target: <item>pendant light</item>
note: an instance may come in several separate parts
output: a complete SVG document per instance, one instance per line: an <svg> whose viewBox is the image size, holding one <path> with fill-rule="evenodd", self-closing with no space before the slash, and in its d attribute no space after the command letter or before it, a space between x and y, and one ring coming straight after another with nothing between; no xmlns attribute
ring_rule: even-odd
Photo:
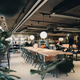
<svg viewBox="0 0 80 80"><path fill-rule="evenodd" d="M40 34L40 36L43 40L44 39L47 37L47 33L44 31L43 30ZM43 16L43 28L44 26L44 13L42 14Z"/></svg>

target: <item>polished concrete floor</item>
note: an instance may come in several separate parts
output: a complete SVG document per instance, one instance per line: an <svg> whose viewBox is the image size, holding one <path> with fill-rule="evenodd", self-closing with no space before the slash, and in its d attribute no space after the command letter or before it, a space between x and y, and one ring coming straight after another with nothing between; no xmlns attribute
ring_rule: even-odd
<svg viewBox="0 0 80 80"><path fill-rule="evenodd" d="M14 53L16 54L11 54L10 64L10 68L17 71L18 72L13 72L9 74L13 74L16 75L22 78L19 80L41 80L41 76L37 74L31 75L30 74L30 69L35 69L39 68L38 67L38 66L35 68L33 68L35 67L31 65L33 64L28 63L27 64L18 52L18 54ZM65 74L60 74L59 73L58 78L52 76L52 74L48 73L46 75L44 79L45 80L80 80L80 61L74 61L75 68L74 66L75 73L74 74L72 70L70 73L69 72L67 77ZM19 79L14 79L17 80Z"/></svg>

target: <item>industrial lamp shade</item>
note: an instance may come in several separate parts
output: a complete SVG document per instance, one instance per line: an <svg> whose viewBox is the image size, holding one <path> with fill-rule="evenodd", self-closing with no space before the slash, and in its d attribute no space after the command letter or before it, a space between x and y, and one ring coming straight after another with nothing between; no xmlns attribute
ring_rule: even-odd
<svg viewBox="0 0 80 80"><path fill-rule="evenodd" d="M47 37L47 33L44 31L43 30L40 34L40 37L44 39L45 38Z"/></svg>
<svg viewBox="0 0 80 80"><path fill-rule="evenodd" d="M63 38L59 38L59 41L63 41L64 39Z"/></svg>
<svg viewBox="0 0 80 80"><path fill-rule="evenodd" d="M34 40L34 35L31 35L30 38L32 40Z"/></svg>

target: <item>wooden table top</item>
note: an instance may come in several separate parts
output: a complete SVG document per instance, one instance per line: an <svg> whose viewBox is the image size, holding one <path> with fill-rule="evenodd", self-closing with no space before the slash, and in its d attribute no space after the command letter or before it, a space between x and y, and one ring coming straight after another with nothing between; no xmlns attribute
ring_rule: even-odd
<svg viewBox="0 0 80 80"><path fill-rule="evenodd" d="M62 54L71 55L74 54L69 52L65 52L54 50L52 50L43 48L39 48L35 49L32 47L23 47L26 49L31 50L35 52L39 52L38 53L43 55L46 56L56 56L58 54Z"/></svg>

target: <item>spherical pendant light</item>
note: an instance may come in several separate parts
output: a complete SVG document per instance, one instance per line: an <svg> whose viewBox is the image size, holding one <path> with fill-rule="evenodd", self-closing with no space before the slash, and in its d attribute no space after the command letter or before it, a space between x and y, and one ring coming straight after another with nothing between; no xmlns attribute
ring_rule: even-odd
<svg viewBox="0 0 80 80"><path fill-rule="evenodd" d="M40 34L40 37L44 39L45 38L47 37L47 33L44 31L43 30Z"/></svg>
<svg viewBox="0 0 80 80"><path fill-rule="evenodd" d="M59 41L63 41L64 39L63 38L59 38Z"/></svg>
<svg viewBox="0 0 80 80"><path fill-rule="evenodd" d="M34 40L34 35L31 35L30 38L32 40Z"/></svg>

